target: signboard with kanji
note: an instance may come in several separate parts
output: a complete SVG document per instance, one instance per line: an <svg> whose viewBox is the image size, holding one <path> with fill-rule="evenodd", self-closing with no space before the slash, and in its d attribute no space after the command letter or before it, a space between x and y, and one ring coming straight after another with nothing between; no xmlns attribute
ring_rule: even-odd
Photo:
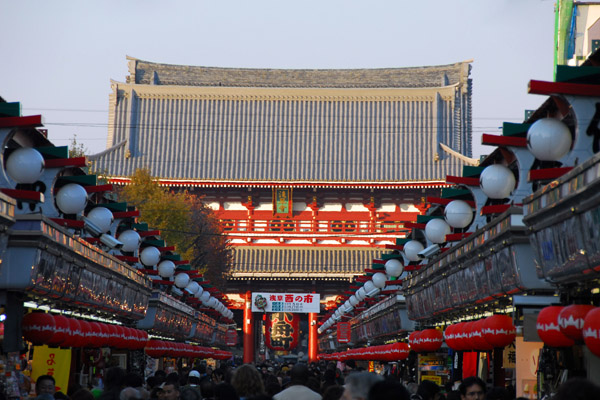
<svg viewBox="0 0 600 400"><path fill-rule="evenodd" d="M252 293L252 312L276 312L299 313L320 313L320 295L313 293Z"/></svg>
<svg viewBox="0 0 600 400"><path fill-rule="evenodd" d="M351 328L350 323L346 322L339 322L337 325L337 339L339 343L349 343L351 339Z"/></svg>

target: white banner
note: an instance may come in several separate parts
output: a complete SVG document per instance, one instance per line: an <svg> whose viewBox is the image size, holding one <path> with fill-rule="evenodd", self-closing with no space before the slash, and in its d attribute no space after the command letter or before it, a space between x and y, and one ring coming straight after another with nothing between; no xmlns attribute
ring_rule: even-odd
<svg viewBox="0 0 600 400"><path fill-rule="evenodd" d="M320 295L313 293L267 293L259 292L257 293L252 293L252 312L279 312L302 313L320 313Z"/></svg>

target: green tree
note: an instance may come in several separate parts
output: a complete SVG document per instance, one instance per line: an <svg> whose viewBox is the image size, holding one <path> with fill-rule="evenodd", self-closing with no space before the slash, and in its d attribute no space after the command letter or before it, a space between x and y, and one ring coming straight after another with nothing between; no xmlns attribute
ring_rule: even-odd
<svg viewBox="0 0 600 400"><path fill-rule="evenodd" d="M71 142L69 146L69 158L84 157L86 152L88 151L88 150L84 144L77 141L77 135L75 134L71 140Z"/></svg>
<svg viewBox="0 0 600 400"><path fill-rule="evenodd" d="M179 254L185 259L189 260L193 268L204 274L206 278L218 287L223 288L225 281L225 275L229 270L232 258L231 253L217 219L212 210L203 204L200 197L185 192L177 193L160 186L147 169L138 169L131 177L131 184L124 187L120 193L120 197L129 204L136 206L141 211L141 220L149 225L153 229L161 230L161 237L170 245L175 245Z"/></svg>

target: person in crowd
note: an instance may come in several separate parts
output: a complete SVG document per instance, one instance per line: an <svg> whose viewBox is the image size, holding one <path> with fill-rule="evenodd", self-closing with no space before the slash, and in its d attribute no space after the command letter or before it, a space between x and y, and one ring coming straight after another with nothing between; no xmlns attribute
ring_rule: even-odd
<svg viewBox="0 0 600 400"><path fill-rule="evenodd" d="M510 396L509 392L506 388L502 387L494 387L487 391L486 398L486 400L511 400L514 398Z"/></svg>
<svg viewBox="0 0 600 400"><path fill-rule="evenodd" d="M599 386L587 379L582 377L576 377L568 380L560 385L553 400L577 400L600 399L600 386Z"/></svg>
<svg viewBox="0 0 600 400"><path fill-rule="evenodd" d="M484 381L477 377L473 376L463 379L459 387L459 390L461 394L461 400L484 400L486 393L486 386Z"/></svg>
<svg viewBox="0 0 600 400"><path fill-rule="evenodd" d="M162 388L164 392L163 396L163 400L179 400L180 396L180 388L178 382L178 380L174 381L166 379L168 380L163 384Z"/></svg>
<svg viewBox="0 0 600 400"><path fill-rule="evenodd" d="M268 374L265 378L264 382L266 394L271 397L272 397L278 393L281 392L282 389L278 379L274 375L270 374ZM271 368L273 367L268 367Z"/></svg>
<svg viewBox="0 0 600 400"><path fill-rule="evenodd" d="M368 397L369 391L374 384L383 380L381 376L374 373L366 372L356 372L348 375L345 381L345 389L341 399L346 400L366 400Z"/></svg>
<svg viewBox="0 0 600 400"><path fill-rule="evenodd" d="M137 389L140 394L142 400L148 400L150 396L149 392L144 386L144 382L143 378L139 374L130 372L125 376L124 385L127 387L131 387Z"/></svg>
<svg viewBox="0 0 600 400"><path fill-rule="evenodd" d="M69 400L69 398L66 394L61 391L56 391L53 396L54 399L57 400Z"/></svg>
<svg viewBox="0 0 600 400"><path fill-rule="evenodd" d="M82 388L74 392L70 397L70 400L94 400L94 396L92 392L84 388Z"/></svg>
<svg viewBox="0 0 600 400"><path fill-rule="evenodd" d="M236 392L234 388L230 383L223 382L216 385L214 389L214 400L239 400L239 397Z"/></svg>
<svg viewBox="0 0 600 400"><path fill-rule="evenodd" d="M325 393L326 389L331 386L339 386L336 381L335 370L327 368L323 374L323 381L321 384L321 393Z"/></svg>
<svg viewBox="0 0 600 400"><path fill-rule="evenodd" d="M241 400L260 395L265 394L265 390L262 378L257 369L253 365L245 364L236 369L233 375L231 383L232 384Z"/></svg>
<svg viewBox="0 0 600 400"><path fill-rule="evenodd" d="M342 396L344 391L344 387L342 386L336 385L333 385L329 386L323 391L322 400L339 400Z"/></svg>
<svg viewBox="0 0 600 400"><path fill-rule="evenodd" d="M182 396L183 399L183 391L187 389L194 390L198 395L200 399L202 399L202 395L200 387L200 384L201 380L199 371L195 370L191 370L188 374L187 380L187 384L181 388Z"/></svg>
<svg viewBox="0 0 600 400"><path fill-rule="evenodd" d="M94 399L98 399L102 393L103 391L103 385L102 380L99 376L94 376L92 379L92 385L91 392L94 398Z"/></svg>
<svg viewBox="0 0 600 400"><path fill-rule="evenodd" d="M35 386L36 394L38 396L44 395L48 395L53 398L56 391L56 385L54 377L50 375L42 375L37 378Z"/></svg>
<svg viewBox="0 0 600 400"><path fill-rule="evenodd" d="M399 400L410 400L410 395L407 389L401 384L397 382L390 380L384 380L375 383L371 388L368 393L367 400L386 400L390 399Z"/></svg>
<svg viewBox="0 0 600 400"><path fill-rule="evenodd" d="M180 393L180 399L183 400L202 400L202 396L200 394L199 390L194 390L194 388L187 386L186 387L182 387Z"/></svg>
<svg viewBox="0 0 600 400"><path fill-rule="evenodd" d="M206 375L200 379L200 392L202 393L202 397L205 399L212 399L214 396L214 389L215 385L213 381L207 376Z"/></svg>
<svg viewBox="0 0 600 400"><path fill-rule="evenodd" d="M461 400L461 395L460 391L456 390L452 390L448 392L447 391L446 400Z"/></svg>
<svg viewBox="0 0 600 400"><path fill-rule="evenodd" d="M321 400L321 395L313 391L307 386L309 379L309 371L307 365L298 363L293 366L290 373L290 383L288 387L273 397L274 400Z"/></svg>
<svg viewBox="0 0 600 400"><path fill-rule="evenodd" d="M128 386L121 390L121 391L119 395L119 399L122 400L141 400L142 396L140 392L136 388L129 386Z"/></svg>
<svg viewBox="0 0 600 400"><path fill-rule="evenodd" d="M165 383L177 383L179 387L180 383L180 378L178 373L176 372L172 372L168 374L165 379Z"/></svg>
<svg viewBox="0 0 600 400"><path fill-rule="evenodd" d="M152 387L150 394L150 399L153 400L163 400L164 398L164 391L162 387L161 386L157 386L153 388Z"/></svg>
<svg viewBox="0 0 600 400"><path fill-rule="evenodd" d="M119 400L121 391L124 387L124 378L126 374L125 370L119 367L112 367L107 370L104 381L105 388L102 394L100 395L99 400Z"/></svg>
<svg viewBox="0 0 600 400"><path fill-rule="evenodd" d="M344 372L344 376L348 376L347 375L356 371L356 362L353 360L349 360L345 362Z"/></svg>
<svg viewBox="0 0 600 400"><path fill-rule="evenodd" d="M219 367L213 371L212 376L211 374L211 379L215 384L216 385L225 381L225 369L221 367Z"/></svg>
<svg viewBox="0 0 600 400"><path fill-rule="evenodd" d="M156 378L156 384L155 386L159 386L163 383L165 382L167 374L166 373L164 370L158 370L153 374L154 378ZM154 386L150 386L153 387L155 387Z"/></svg>
<svg viewBox="0 0 600 400"><path fill-rule="evenodd" d="M424 380L418 385L416 394L411 396L411 399L418 400L437 400L437 397L441 390L439 386L433 382L428 380Z"/></svg>

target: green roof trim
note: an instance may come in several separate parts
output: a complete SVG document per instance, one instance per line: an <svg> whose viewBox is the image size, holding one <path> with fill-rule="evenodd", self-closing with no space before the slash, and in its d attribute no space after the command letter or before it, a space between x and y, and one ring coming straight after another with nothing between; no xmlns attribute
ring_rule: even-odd
<svg viewBox="0 0 600 400"><path fill-rule="evenodd" d="M135 223L131 225L133 226L132 227L138 231L148 231L148 224L146 223Z"/></svg>
<svg viewBox="0 0 600 400"><path fill-rule="evenodd" d="M0 115L10 117L20 117L21 115L21 103L19 102L8 102L4 103L0 103Z"/></svg>
<svg viewBox="0 0 600 400"><path fill-rule="evenodd" d="M403 259L403 258L402 254L382 254L381 257L383 260L398 259Z"/></svg>
<svg viewBox="0 0 600 400"><path fill-rule="evenodd" d="M181 261L181 255L179 254L174 254L170 255L163 255L162 258L165 259L175 261Z"/></svg>
<svg viewBox="0 0 600 400"><path fill-rule="evenodd" d="M61 176L58 180L58 181L62 181L70 183L74 183L79 184L83 186L96 186L97 182L97 176L95 175L75 175L73 176Z"/></svg>
<svg viewBox="0 0 600 400"><path fill-rule="evenodd" d="M439 215L419 215L418 214L416 223L426 223L434 219L444 219L444 217Z"/></svg>
<svg viewBox="0 0 600 400"><path fill-rule="evenodd" d="M515 123L503 122L503 136L526 136L531 124L527 123Z"/></svg>
<svg viewBox="0 0 600 400"><path fill-rule="evenodd" d="M441 197L444 198L454 198L467 196L468 197L472 197L472 195L470 191L466 189L465 189L464 189L442 188L442 193Z"/></svg>
<svg viewBox="0 0 600 400"><path fill-rule="evenodd" d="M570 82L575 83L586 80L587 82L591 78L595 77L600 78L600 67L592 66L577 66L557 65L556 70L556 82Z"/></svg>
<svg viewBox="0 0 600 400"><path fill-rule="evenodd" d="M398 245L403 245L413 239L410 238L396 238L395 242L397 246Z"/></svg>
<svg viewBox="0 0 600 400"><path fill-rule="evenodd" d="M43 158L62 159L69 158L68 146L60 146L56 147L48 146L42 146L34 148L41 153L45 157Z"/></svg>
<svg viewBox="0 0 600 400"><path fill-rule="evenodd" d="M163 240L148 239L143 241L144 244L157 247L165 247L165 241Z"/></svg>
<svg viewBox="0 0 600 400"><path fill-rule="evenodd" d="M479 177L482 172L485 168L486 167L470 166L463 166L462 175L464 177Z"/></svg>
<svg viewBox="0 0 600 400"><path fill-rule="evenodd" d="M113 211L119 212L123 212L127 211L127 203L125 202L116 202L112 203L106 203L101 205Z"/></svg>

